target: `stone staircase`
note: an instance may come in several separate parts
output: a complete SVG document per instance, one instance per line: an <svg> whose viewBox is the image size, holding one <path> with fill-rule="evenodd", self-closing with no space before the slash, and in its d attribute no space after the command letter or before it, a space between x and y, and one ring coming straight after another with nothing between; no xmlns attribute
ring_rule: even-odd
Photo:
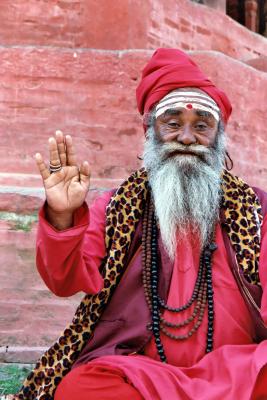
<svg viewBox="0 0 267 400"><path fill-rule="evenodd" d="M136 111L135 90L143 67L156 47L175 47L188 50L206 73L227 93L233 104L234 112L228 127L229 149L235 164L235 171L250 183L267 189L266 128L267 82L267 39L249 31L219 11L185 0L163 2L159 0L118 0L102 2L100 8L98 0L61 0L37 1L6 0L0 3L0 140L0 245L1 249L0 294L0 362L33 362L41 351L52 342L70 319L81 295L77 295L69 299L60 299L48 292L37 273L35 266L35 244L37 212L44 199L41 181L32 156L38 151L47 156L47 138L58 129L73 136L80 161L88 159L92 167L92 182L88 200L89 204L101 192L115 186L134 169L140 165L139 157L142 153L143 135L141 118Z"/></svg>

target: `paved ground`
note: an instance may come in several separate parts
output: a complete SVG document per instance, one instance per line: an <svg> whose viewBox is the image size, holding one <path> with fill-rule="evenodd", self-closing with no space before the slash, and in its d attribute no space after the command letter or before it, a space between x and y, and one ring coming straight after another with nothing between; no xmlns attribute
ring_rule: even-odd
<svg viewBox="0 0 267 400"><path fill-rule="evenodd" d="M20 388L23 381L29 372L32 368L32 364L6 364L0 363L0 395L11 394L9 393L14 393Z"/></svg>

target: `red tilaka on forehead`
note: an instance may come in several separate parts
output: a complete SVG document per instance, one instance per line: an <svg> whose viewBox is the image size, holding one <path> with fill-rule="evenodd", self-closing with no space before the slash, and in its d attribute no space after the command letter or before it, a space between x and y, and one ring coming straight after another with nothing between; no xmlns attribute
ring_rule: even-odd
<svg viewBox="0 0 267 400"><path fill-rule="evenodd" d="M184 108L190 110L192 109L197 110L206 111L210 113L214 118L218 122L220 118L220 110L218 106L214 100L209 96L205 93L201 91L195 91L191 89L179 89L170 92L164 97L159 102L156 107L156 118L162 114L166 111L171 109Z"/></svg>

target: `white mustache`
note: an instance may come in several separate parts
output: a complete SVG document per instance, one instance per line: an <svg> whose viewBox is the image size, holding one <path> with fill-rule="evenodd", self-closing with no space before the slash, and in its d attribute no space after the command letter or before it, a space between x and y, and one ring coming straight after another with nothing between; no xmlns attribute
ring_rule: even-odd
<svg viewBox="0 0 267 400"><path fill-rule="evenodd" d="M211 152L210 148L200 145L184 145L177 143L164 143L162 146L162 152L165 153L179 152L182 153L191 153L197 155L206 155L211 153Z"/></svg>
<svg viewBox="0 0 267 400"><path fill-rule="evenodd" d="M202 161L206 163L209 163L209 159L212 153L212 149L206 147L201 145L188 145L188 146L177 143L164 143L161 148L160 152L162 156L162 161L166 161L170 156L174 156L181 157L186 154L187 155L195 156L197 157Z"/></svg>

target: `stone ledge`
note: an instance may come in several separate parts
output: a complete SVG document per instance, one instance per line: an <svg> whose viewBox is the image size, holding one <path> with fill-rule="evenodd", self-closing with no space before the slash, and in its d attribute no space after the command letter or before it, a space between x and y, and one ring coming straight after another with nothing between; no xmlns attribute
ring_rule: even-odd
<svg viewBox="0 0 267 400"><path fill-rule="evenodd" d="M11 45L32 45L38 47L43 45L60 48L131 49L142 49L161 47L174 47L186 50L207 49L217 50L239 59L247 59L267 54L265 38L250 31L220 11L188 0L169 0L164 2L159 0L148 1L113 0L111 9L110 2L100 2L89 0L78 0L68 3L56 0L52 3L48 2L39 2L36 6L36 0L30 0L22 4L20 0L5 0L1 5L0 14L1 18L0 35L2 44Z"/></svg>
<svg viewBox="0 0 267 400"><path fill-rule="evenodd" d="M263 57L256 58L246 61L246 63L254 68L264 72L267 73L267 56L261 56Z"/></svg>
<svg viewBox="0 0 267 400"><path fill-rule="evenodd" d="M47 349L47 347L21 347L1 346L0 349L0 363L35 363L39 358Z"/></svg>
<svg viewBox="0 0 267 400"><path fill-rule="evenodd" d="M0 221L2 219L1 214L3 212L10 212L18 214L23 214L26 216L30 214L37 213L45 200L45 194L43 186L40 186L41 182L40 177L32 174L0 173ZM89 205L99 196L104 192L118 187L118 186L124 179L98 179L92 178L90 184L90 188L86 199ZM27 186L33 184L35 186Z"/></svg>

